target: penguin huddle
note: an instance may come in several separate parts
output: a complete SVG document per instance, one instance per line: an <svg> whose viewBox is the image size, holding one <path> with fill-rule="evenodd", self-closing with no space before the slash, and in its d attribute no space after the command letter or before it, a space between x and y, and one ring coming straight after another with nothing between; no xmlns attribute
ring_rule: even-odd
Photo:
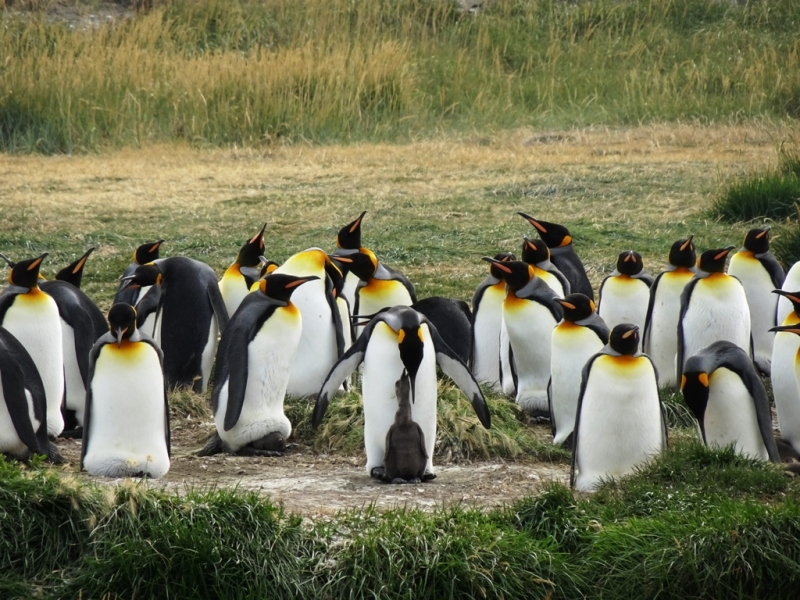
<svg viewBox="0 0 800 600"><path fill-rule="evenodd" d="M167 390L183 386L201 393L210 387L215 433L200 455L224 452L246 456L276 456L285 452L293 426L283 411L285 397L314 397L313 426L319 426L333 398L360 373L365 425L366 472L375 479L396 483L427 481L437 477L432 460L436 438L437 367L450 377L470 401L480 423L488 429L492 421L479 383L510 396L532 420L550 422L554 442L573 449L571 481L580 490L591 491L606 478L622 476L666 448L667 432L659 388L680 388L706 444L733 445L740 453L777 462L780 454L800 458L800 291L785 289L783 271L769 249L769 228L753 229L724 269L734 246L704 251L697 260L692 236L672 244L667 270L652 278L637 251L623 251L596 296L566 227L521 214L541 239L524 238L518 261L511 251L484 257L490 271L469 304L453 298L418 298L412 283L361 244L363 213L338 231L334 252L311 248L296 253L280 265L265 258L264 227L246 241L219 280L210 265L184 256L160 257L163 240L141 244L124 273L107 320L80 288L82 270L93 248L48 282L38 275L46 254L14 263L8 258L10 284L0 295L0 373L5 411L0 416L0 452L23 460L40 453L55 463L61 461L54 438L82 435L81 467L93 475L162 477L170 467L170 435ZM768 398L758 373L772 376L782 440L773 438ZM789 304L782 321L780 300Z"/></svg>

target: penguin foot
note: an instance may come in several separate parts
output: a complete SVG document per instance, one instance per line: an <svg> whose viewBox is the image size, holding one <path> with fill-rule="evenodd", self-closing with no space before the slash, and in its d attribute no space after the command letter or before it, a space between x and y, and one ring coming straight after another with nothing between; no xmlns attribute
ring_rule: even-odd
<svg viewBox="0 0 800 600"><path fill-rule="evenodd" d="M278 432L271 432L262 438L252 441L247 445L257 450L277 452L283 453L286 449L287 445L284 436Z"/></svg>
<svg viewBox="0 0 800 600"><path fill-rule="evenodd" d="M530 420L534 423L543 423L550 422L551 418L549 411L540 409L534 409L528 412Z"/></svg>
<svg viewBox="0 0 800 600"><path fill-rule="evenodd" d="M781 438L776 438L776 443L780 458L782 462L800 461L800 454L795 450L793 446Z"/></svg>
<svg viewBox="0 0 800 600"><path fill-rule="evenodd" d="M559 445L564 449L572 451L573 450L574 442L574 431L568 435L567 438Z"/></svg>
<svg viewBox="0 0 800 600"><path fill-rule="evenodd" d="M426 471L423 475L421 479L422 482L430 481L436 478L437 476L436 474L428 471Z"/></svg>
<svg viewBox="0 0 800 600"><path fill-rule="evenodd" d="M56 465L60 465L65 462L58 449L54 444L50 443L46 451L46 458L49 463Z"/></svg>
<svg viewBox="0 0 800 600"><path fill-rule="evenodd" d="M201 457L212 456L221 453L224 449L222 441L217 432L215 432L207 441L203 449L199 451L196 455Z"/></svg>
<svg viewBox="0 0 800 600"><path fill-rule="evenodd" d="M59 437L65 439L82 439L83 431L82 427L78 426L77 428L62 431Z"/></svg>
<svg viewBox="0 0 800 600"><path fill-rule="evenodd" d="M385 470L383 466L378 466L380 467L375 467L371 470L370 475L373 478L382 481L386 481L386 475Z"/></svg>
<svg viewBox="0 0 800 600"><path fill-rule="evenodd" d="M405 479L397 477L391 480L389 483L398 485L403 484L418 484L422 482L421 478L416 477L409 479Z"/></svg>
<svg viewBox="0 0 800 600"><path fill-rule="evenodd" d="M247 445L238 450L235 454L238 456L248 456L271 457L280 457L284 456L284 452L272 450L259 449L254 447L250 445Z"/></svg>

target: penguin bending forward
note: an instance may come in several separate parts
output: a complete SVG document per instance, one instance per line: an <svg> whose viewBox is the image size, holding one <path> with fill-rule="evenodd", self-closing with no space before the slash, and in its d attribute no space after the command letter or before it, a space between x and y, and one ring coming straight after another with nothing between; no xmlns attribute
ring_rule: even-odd
<svg viewBox="0 0 800 600"><path fill-rule="evenodd" d="M92 475L110 477L146 477L157 478L166 474L170 466L170 442L169 411L161 351L149 337L142 336L137 329L135 309L128 304L121 303L113 305L108 314L110 330L99 339L91 350L89 383L87 388L86 407L80 467Z"/></svg>
<svg viewBox="0 0 800 600"><path fill-rule="evenodd" d="M424 479L432 479L434 475L432 459L436 437L437 387L436 368L437 364L455 383L469 399L482 425L488 429L490 425L490 415L481 389L468 369L455 352L444 343L435 327L422 315L409 307L396 306L375 315L354 344L333 367L319 393L313 413L313 427L319 426L331 399L344 380L364 362L362 382L365 446L367 459L366 472L372 476L382 480L385 474L386 437L397 411L397 398L395 383L406 370L410 381L413 420L418 423L424 435L427 458Z"/></svg>
<svg viewBox="0 0 800 600"><path fill-rule="evenodd" d="M724 340L713 343L687 359L684 368L681 387L685 402L697 418L704 443L709 446L715 445L720 447L732 444L738 453L754 458L779 462L778 451L772 429L772 420L767 393L748 354L736 345Z"/></svg>
<svg viewBox="0 0 800 600"><path fill-rule="evenodd" d="M407 372L403 371L402 377L395 384L398 407L394 421L386 435L384 462L384 479L394 484L415 483L420 483L425 476L425 472L428 456L425 445L425 436L420 426L411 417L411 397L410 380Z"/></svg>
<svg viewBox="0 0 800 600"><path fill-rule="evenodd" d="M638 466L653 456L660 454L667 447L667 425L659 395L655 369L650 358L639 351L639 327L632 324L619 324L611 332L608 345L589 360L583 370L576 423L570 481L570 485L581 491L593 491L605 479L628 475Z"/></svg>

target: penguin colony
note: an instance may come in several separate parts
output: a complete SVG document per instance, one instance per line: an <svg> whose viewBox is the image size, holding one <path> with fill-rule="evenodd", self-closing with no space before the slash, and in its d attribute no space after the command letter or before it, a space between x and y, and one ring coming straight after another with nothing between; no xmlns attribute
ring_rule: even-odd
<svg viewBox="0 0 800 600"><path fill-rule="evenodd" d="M365 424L366 473L393 484L435 479L433 459L436 436L437 366L453 380L470 401L482 426L491 427L489 410L479 384L510 396L531 419L550 421L554 442L573 449L571 484L581 491L592 491L605 479L623 476L667 447L667 429L658 389L681 389L706 444L731 445L742 454L769 461L800 457L800 290L800 267L794 266L788 278L769 249L769 227L752 229L725 269L732 247L707 250L697 258L692 235L672 244L668 268L654 278L646 272L640 253L620 252L615 269L599 286L598 302L566 227L520 213L540 239L524 237L519 260L509 251L485 257L490 272L468 304L448 297L418 300L412 282L381 262L360 240L365 211L338 232L333 253L315 247L296 253L281 266L264 258L266 224L244 244L219 281L210 265L183 256L160 258L163 240L141 244L125 271L107 319L80 289L82 271L93 248L46 282L39 272L47 254L14 262L6 257L9 284L0 295L0 453L23 460L40 453L56 464L62 460L54 441L60 436L82 437L81 467L96 476L164 476L170 464L169 388L189 387L200 393L210 386L216 432L200 455L225 452L248 456L281 456L293 429L283 410L284 397L315 397L313 425L318 427L337 392L348 386L360 367ZM759 374L771 375L782 438L774 438L768 398Z"/></svg>

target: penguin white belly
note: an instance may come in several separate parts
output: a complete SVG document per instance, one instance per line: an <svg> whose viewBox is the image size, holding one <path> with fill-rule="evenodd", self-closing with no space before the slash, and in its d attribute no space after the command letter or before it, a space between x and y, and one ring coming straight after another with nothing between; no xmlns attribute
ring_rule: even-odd
<svg viewBox="0 0 800 600"><path fill-rule="evenodd" d="M235 425L228 431L223 430L228 400L228 380L223 384L215 417L215 423L221 439L235 452L251 442L258 440L273 432L278 432L287 440L293 428L284 413L284 400L289 379L289 368L293 361L300 337L300 326L295 317L284 315L280 309L275 311L248 346L248 374L241 414Z"/></svg>
<svg viewBox="0 0 800 600"><path fill-rule="evenodd" d="M30 450L21 440L17 432L11 419L2 388L2 374L0 374L0 452L17 458L24 459L30 455ZM33 432L36 432L41 424L35 417L32 396L26 388L25 392L28 408L29 419L32 425Z"/></svg>
<svg viewBox="0 0 800 600"><path fill-rule="evenodd" d="M47 427L49 436L57 436L63 431L64 423L61 411L64 389L64 373L61 320L55 301L43 292L19 295L7 311L2 325L19 340L31 356L42 379L47 400Z"/></svg>
<svg viewBox="0 0 800 600"><path fill-rule="evenodd" d="M343 288L342 293L347 299L351 306L354 306L358 286L361 281L356 275L351 272L348 272L345 278L345 282Z"/></svg>
<svg viewBox="0 0 800 600"><path fill-rule="evenodd" d="M65 386L65 404L67 409L75 411L75 415L79 425L83 426L85 405L86 390L80 371L76 354L74 332L71 327L61 318L62 336L62 346L64 366Z"/></svg>
<svg viewBox="0 0 800 600"><path fill-rule="evenodd" d="M787 273L781 288L783 290L791 293L800 291L800 260L791 267ZM782 296L778 297L776 324L780 325L793 311L793 306L790 300Z"/></svg>
<svg viewBox="0 0 800 600"><path fill-rule="evenodd" d="M580 392L582 370L588 360L603 348L604 344L593 330L568 322L562 322L555 329L552 336L551 367L551 403L552 417L556 427L553 444L562 444L573 431Z"/></svg>
<svg viewBox="0 0 800 600"><path fill-rule="evenodd" d="M239 266L232 266L227 269L219 283L219 289L224 301L228 316L231 318L245 297L250 293L244 277L239 270Z"/></svg>
<svg viewBox="0 0 800 600"><path fill-rule="evenodd" d="M509 294L504 303L503 313L507 328L517 374L517 388L516 403L523 409L529 412L538 411L548 412L547 387L550 375L551 355L551 338L556 321L549 309L538 302L519 299Z"/></svg>
<svg viewBox="0 0 800 600"><path fill-rule="evenodd" d="M721 447L733 444L737 453L766 461L769 457L758 424L753 398L737 374L722 366L714 371L709 380L709 398L704 417L704 423L707 444Z"/></svg>
<svg viewBox="0 0 800 600"><path fill-rule="evenodd" d="M663 451L663 437L662 420L654 370L647 357L613 357L605 355L594 359L584 394L579 417L578 442L576 461L576 488L581 491L592 491L598 486L602 479L630 474L636 466Z"/></svg>
<svg viewBox="0 0 800 600"><path fill-rule="evenodd" d="M489 385L497 392L501 392L500 375L500 342L502 322L502 304L505 297L505 287L503 283L486 288L479 304L479 309L474 316L473 334L474 338L473 373L478 382Z"/></svg>
<svg viewBox="0 0 800 600"><path fill-rule="evenodd" d="M771 292L774 288L771 277L758 259L745 252L739 252L732 256L728 270L728 274L737 277L741 282L744 289L750 313L754 355L754 361L763 372L769 375L775 333L769 331L775 324L778 295Z"/></svg>
<svg viewBox="0 0 800 600"><path fill-rule="evenodd" d="M91 386L92 400L88 439L82 443L88 444L83 466L92 476L123 477L145 473L154 479L167 473L170 463L165 436L164 378L158 356L154 349L144 342L128 343L119 348L114 344L105 344L97 357Z"/></svg>
<svg viewBox="0 0 800 600"><path fill-rule="evenodd" d="M363 363L362 390L363 395L365 448L367 459L366 470L369 475L374 467L383 466L386 435L394 421L398 406L395 383L401 377L404 367L399 355L397 335L383 322L377 324L368 344ZM428 456L426 471L433 473L432 458L436 439L437 387L435 354L427 326L423 325L424 353L415 381L415 400L412 406L412 419L417 422L423 432Z"/></svg>
<svg viewBox="0 0 800 600"><path fill-rule="evenodd" d="M598 315L602 317L609 329L613 329L617 325L624 323L630 323L644 327L649 301L649 288L645 282L641 280L622 275L607 278L601 289L602 294L599 298L598 309Z"/></svg>
<svg viewBox="0 0 800 600"><path fill-rule="evenodd" d="M744 290L737 280L726 276L718 277L714 274L699 281L695 286L682 322L684 337L684 362L703 348L717 341L726 340L738 345L750 356L750 316Z"/></svg>
<svg viewBox="0 0 800 600"><path fill-rule="evenodd" d="M409 306L413 303L409 292L400 281L392 280L380 280L374 278L365 286L358 289L358 315L372 315L384 308L389 308L398 305ZM356 338L358 338L363 330L364 326L359 326L356 331Z"/></svg>
<svg viewBox="0 0 800 600"><path fill-rule="evenodd" d="M800 391L798 387L798 375L796 371L797 357L800 350L800 337L792 333L778 332L775 338L772 360L771 379L779 427L782 438L793 446L796 450L800 451ZM794 324L796 319L787 318L783 324Z"/></svg>
<svg viewBox="0 0 800 600"><path fill-rule="evenodd" d="M676 368L676 359L678 344L678 336L677 332L680 315L680 297L686 284L693 278L693 273L685 269L664 273L660 278L656 289L650 321L643 351L650 356L658 371L659 387L678 387Z"/></svg>

